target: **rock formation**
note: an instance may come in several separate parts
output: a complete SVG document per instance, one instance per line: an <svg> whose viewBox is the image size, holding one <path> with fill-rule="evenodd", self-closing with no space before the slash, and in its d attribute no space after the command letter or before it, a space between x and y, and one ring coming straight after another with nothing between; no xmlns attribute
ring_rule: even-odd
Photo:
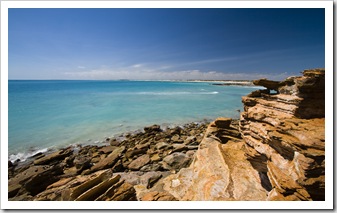
<svg viewBox="0 0 337 213"><path fill-rule="evenodd" d="M164 189L180 200L325 200L325 193L325 150L324 75L324 69L316 69L314 70L305 70L302 77L291 77L281 82L271 81L264 79L254 81L254 85L265 86L266 90L258 90L242 98L244 106L244 112L242 112L238 128L233 122L229 125L228 119L218 119L209 126L192 163L189 168L183 169L178 173L167 177L164 182Z"/></svg>
<svg viewBox="0 0 337 213"><path fill-rule="evenodd" d="M262 79L254 81L255 85L267 87L265 89L255 91L242 98L244 108L239 121L228 118L219 118L207 125L188 124L183 128L179 127L163 130L157 125L145 127L143 132L123 135L118 138L106 140L111 144L103 147L87 146L76 149L68 148L49 154L35 156L31 163L17 168L12 162L8 162L9 170L9 200L44 200L75 201L79 200L100 201L120 200L157 201L221 201L249 200L262 201L287 200L325 200L325 80L324 69L304 70L301 77L291 77L279 82Z"/></svg>
<svg viewBox="0 0 337 213"><path fill-rule="evenodd" d="M105 140L111 145L101 146L91 145L80 147L70 147L47 154L42 154L35 156L29 162L22 165L18 165L8 162L9 179L8 183L9 187L8 195L9 199L14 201L23 200L54 200L63 201L86 200L138 200L137 194L141 194L151 188L161 179L180 170L181 168L189 166L201 140L208 123L192 123L179 127L169 128L162 130L159 125L154 125L149 127L145 127L143 132L133 133L127 133L116 138ZM152 194L152 196L147 195L146 199L162 200L166 199L171 200L176 200L173 196L168 193Z"/></svg>
<svg viewBox="0 0 337 213"><path fill-rule="evenodd" d="M271 84L266 81L255 81L255 85L261 85L267 87L267 91L261 91L260 95L254 94L243 97L244 111L241 115L240 126L241 134L246 143L248 160L251 161L253 166L261 173L267 174L268 179L272 187L268 194L268 200L324 200L325 178L324 173L325 167L325 78L324 69L304 70L302 77L291 77L281 82ZM276 90L276 94L269 94L270 89Z"/></svg>

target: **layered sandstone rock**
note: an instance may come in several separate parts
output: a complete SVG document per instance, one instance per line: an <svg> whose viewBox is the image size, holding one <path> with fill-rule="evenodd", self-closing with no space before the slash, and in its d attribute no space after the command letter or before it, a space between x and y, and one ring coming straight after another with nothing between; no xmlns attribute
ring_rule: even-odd
<svg viewBox="0 0 337 213"><path fill-rule="evenodd" d="M211 200L216 201L223 200L265 200L267 197L267 192L261 184L258 172L252 166L246 159L245 154L245 144L240 135L236 125L232 124L230 119L218 119L208 127L205 137L201 143L193 161L190 167L181 169L177 174L171 175L164 179L164 189L179 200L195 200L200 201Z"/></svg>
<svg viewBox="0 0 337 213"><path fill-rule="evenodd" d="M266 80L254 81L255 85L266 86L267 90L255 92L243 98L244 107L245 111L241 114L240 126L241 134L246 143L247 153L248 158L259 172L266 173L273 189L269 193L268 200L324 200L325 166L325 84L324 69L304 70L302 77L292 77L280 82L269 82ZM270 93L270 90L276 90L275 94Z"/></svg>
<svg viewBox="0 0 337 213"><path fill-rule="evenodd" d="M254 81L255 85L263 86L267 89L255 91L242 98L244 107L238 127L228 119L222 118L218 119L209 126L192 163L189 168L181 169L177 174L171 175L164 179L163 188L179 200L324 200L325 178L324 174L325 168L325 137L324 84L325 78L323 68L313 70L305 70L302 77L292 77L280 82L263 79Z"/></svg>

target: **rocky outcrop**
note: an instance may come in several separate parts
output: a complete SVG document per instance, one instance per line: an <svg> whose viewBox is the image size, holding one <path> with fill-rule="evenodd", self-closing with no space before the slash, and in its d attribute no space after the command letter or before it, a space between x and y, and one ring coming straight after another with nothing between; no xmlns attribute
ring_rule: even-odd
<svg viewBox="0 0 337 213"><path fill-rule="evenodd" d="M325 200L325 84L324 69L303 70L303 76L287 78L283 81L272 81L265 79L253 81L255 85L266 87L265 89L255 91L241 98L245 108L238 121L221 117L208 124L190 124L180 127L161 129L159 125L145 127L143 132L125 134L105 141L110 145L98 146L71 147L49 154L36 156L32 162L20 167L16 163L8 162L9 176L9 200L108 201L165 201L233 201L314 200Z"/></svg>
<svg viewBox="0 0 337 213"><path fill-rule="evenodd" d="M245 144L239 133L237 124L225 125L231 122L231 119L218 119L208 127L205 137L201 143L193 161L190 167L181 169L177 174L171 175L164 179L164 189L179 200L193 200L198 201L213 200L265 200L267 197L267 191L261 186L258 173L246 159L245 154Z"/></svg>
<svg viewBox="0 0 337 213"><path fill-rule="evenodd" d="M292 77L280 82L263 79L254 81L255 85L263 86L267 89L255 91L242 98L244 109L238 124L226 118L220 118L210 124L190 167L181 169L177 174L170 175L163 180L164 189L179 200L325 200L325 149L324 72L323 68L314 70L305 70L302 77Z"/></svg>
<svg viewBox="0 0 337 213"><path fill-rule="evenodd" d="M206 123L192 123L179 127L161 129L159 125L145 127L143 132L133 133L127 133L116 138L106 140L105 142L111 145L99 146L90 145L82 147L69 147L49 154L36 156L32 161L20 166L8 161L9 179L9 189L8 194L9 200L140 200L136 193L143 194L155 185L159 180L164 178L173 172L179 171L180 169L189 165L203 137L203 133L207 126ZM152 199L157 200L171 200L176 199L168 193L164 192L156 194L152 194ZM147 195L146 200L150 200L151 196Z"/></svg>
<svg viewBox="0 0 337 213"><path fill-rule="evenodd" d="M271 184L272 188L268 196L268 200L324 200L325 145L325 101L324 97L325 85L324 69L304 70L302 77L291 77L281 82L254 81L255 85L267 86L267 91L260 91L260 95L256 94L243 97L243 101L245 110L241 115L240 126L241 134L246 143L248 158L259 172L266 174ZM275 90L277 94L270 94L271 89Z"/></svg>
<svg viewBox="0 0 337 213"><path fill-rule="evenodd" d="M257 109L251 106L263 106L260 110L272 110L272 112L283 112L287 114L281 116L286 116L309 119L312 118L324 118L325 114L325 80L324 69L314 69L312 70L303 70L303 76L299 77L290 77L280 82L263 79L253 81L254 85L263 86L267 88L266 90L262 90L256 91L243 98L243 102L246 108L248 107L250 112ZM274 95L270 92L274 90Z"/></svg>

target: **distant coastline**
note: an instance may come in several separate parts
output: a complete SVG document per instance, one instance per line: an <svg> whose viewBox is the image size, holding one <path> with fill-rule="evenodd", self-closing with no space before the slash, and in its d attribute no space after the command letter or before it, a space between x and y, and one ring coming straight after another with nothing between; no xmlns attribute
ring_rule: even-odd
<svg viewBox="0 0 337 213"><path fill-rule="evenodd" d="M186 82L202 82L211 83L212 85L221 86L255 86L252 80L189 80Z"/></svg>

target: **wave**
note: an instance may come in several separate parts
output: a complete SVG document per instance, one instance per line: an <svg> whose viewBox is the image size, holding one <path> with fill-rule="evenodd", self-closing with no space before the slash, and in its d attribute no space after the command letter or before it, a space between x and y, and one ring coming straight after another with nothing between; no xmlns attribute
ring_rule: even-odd
<svg viewBox="0 0 337 213"><path fill-rule="evenodd" d="M19 160L20 162L24 162L25 161L29 158L39 153L43 153L47 152L51 150L51 148L43 148L45 149L41 149L29 152L20 152L16 154L13 154L9 155L9 159L7 159L13 163Z"/></svg>
<svg viewBox="0 0 337 213"><path fill-rule="evenodd" d="M216 94L220 93L216 91L213 91L209 92L139 92L135 94L144 95L209 95Z"/></svg>

